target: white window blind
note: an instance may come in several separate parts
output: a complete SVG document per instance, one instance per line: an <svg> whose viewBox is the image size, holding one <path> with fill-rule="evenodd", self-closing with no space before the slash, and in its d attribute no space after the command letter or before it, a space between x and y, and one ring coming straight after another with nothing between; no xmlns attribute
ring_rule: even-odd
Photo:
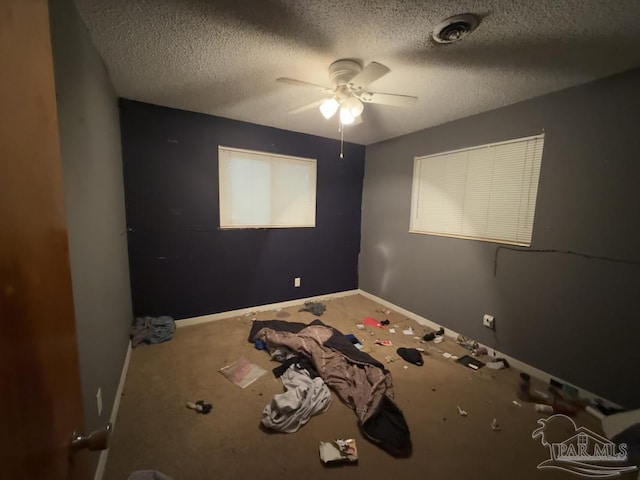
<svg viewBox="0 0 640 480"><path fill-rule="evenodd" d="M531 244L534 216L544 140L544 134L541 135L415 158L413 180L410 232L467 238L526 246Z"/></svg>
<svg viewBox="0 0 640 480"><path fill-rule="evenodd" d="M316 160L219 146L218 150L219 174L220 228L315 227L316 194Z"/></svg>

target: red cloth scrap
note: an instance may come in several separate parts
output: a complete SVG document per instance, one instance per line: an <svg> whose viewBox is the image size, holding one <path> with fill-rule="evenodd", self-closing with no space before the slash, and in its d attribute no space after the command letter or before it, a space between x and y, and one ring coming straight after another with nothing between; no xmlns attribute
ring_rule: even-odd
<svg viewBox="0 0 640 480"><path fill-rule="evenodd" d="M374 326L380 328L384 328L384 326L379 322L375 319L371 317L367 317L363 319L362 322L365 325Z"/></svg>

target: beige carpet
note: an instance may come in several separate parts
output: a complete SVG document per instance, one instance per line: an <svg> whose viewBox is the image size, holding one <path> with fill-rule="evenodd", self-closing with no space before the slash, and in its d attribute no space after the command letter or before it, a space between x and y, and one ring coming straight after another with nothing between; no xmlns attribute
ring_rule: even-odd
<svg viewBox="0 0 640 480"><path fill-rule="evenodd" d="M495 371L484 368L477 372L442 357L438 351L426 350L424 367L417 367L400 359L388 365L393 377L396 401L404 413L411 430L414 454L408 459L395 459L363 438L357 427L355 414L334 395L330 409L314 418L295 434L270 434L260 428L261 412L274 394L283 392L282 383L269 372L276 365L264 351L259 351L246 341L252 318L310 322L315 318L311 313L298 312L299 306L286 309L227 319L190 327L178 328L172 341L159 345L138 347L133 352L104 478L108 480L123 480L135 469L153 469L161 471L178 480L243 479L411 479L574 479L582 477L556 470L538 471L536 466L549 457L549 450L530 437L542 415L535 412L532 404L514 405L517 372L507 370ZM428 347L411 336L403 335L401 329L412 326L417 336L422 336L427 329L395 312L388 315L379 312L383 307L360 295L326 300L327 310L320 319L346 333L352 332L365 341L366 350L382 362L400 346ZM319 461L318 442L338 438L355 438L359 449L359 464L328 468ZM218 370L242 356L268 370L266 374L244 390L229 382ZM367 315L399 325L395 335L371 326L361 333L355 326ZM213 404L213 411L206 416L185 407L186 401L202 400ZM458 355L469 353L450 339L432 347ZM575 420L578 425L597 431L597 421L583 411ZM392 340L394 347L372 345L376 338ZM561 428L557 435L560 440L571 436L571 430ZM490 426L495 417L503 429L496 433ZM457 414L457 404L469 413L466 418Z"/></svg>

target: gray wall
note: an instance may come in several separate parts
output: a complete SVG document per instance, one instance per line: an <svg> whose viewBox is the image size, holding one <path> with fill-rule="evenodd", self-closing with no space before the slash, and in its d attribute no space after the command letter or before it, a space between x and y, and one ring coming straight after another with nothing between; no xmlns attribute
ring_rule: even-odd
<svg viewBox="0 0 640 480"><path fill-rule="evenodd" d="M500 350L505 353L609 399L631 407L640 407L640 386L633 368L640 363L640 266L640 87L640 69L616 76L369 146L366 151L360 264L359 268L360 288ZM494 276L494 258L499 244L408 233L411 196L413 157L536 134L546 133L532 244L525 252L500 249ZM553 249L624 260L616 262L564 253L534 253L534 249ZM481 326L483 313L496 315L496 333Z"/></svg>
<svg viewBox="0 0 640 480"><path fill-rule="evenodd" d="M56 88L70 250L71 269L85 413L85 430L90 431L109 420L128 344L128 329L132 319L128 266L118 105L106 71L71 0L55 0L50 5ZM102 388L103 414L98 418L96 406L96 390ZM99 453L92 453L92 468L96 465Z"/></svg>

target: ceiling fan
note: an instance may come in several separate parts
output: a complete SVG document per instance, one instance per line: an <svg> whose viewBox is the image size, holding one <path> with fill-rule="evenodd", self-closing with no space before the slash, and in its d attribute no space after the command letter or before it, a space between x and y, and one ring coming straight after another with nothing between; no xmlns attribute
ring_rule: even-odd
<svg viewBox="0 0 640 480"><path fill-rule="evenodd" d="M342 125L356 124L361 123L361 115L364 109L364 103L370 103L403 107L414 106L418 99L414 96L401 95L368 91L366 87L391 71L388 67L376 62L372 62L364 68L358 62L348 59L341 59L332 63L329 67L329 76L333 87L328 87L286 77L277 78L276 81L290 85L315 88L328 97L291 110L288 112L294 114L318 107L325 118L329 119L339 111L339 118Z"/></svg>

